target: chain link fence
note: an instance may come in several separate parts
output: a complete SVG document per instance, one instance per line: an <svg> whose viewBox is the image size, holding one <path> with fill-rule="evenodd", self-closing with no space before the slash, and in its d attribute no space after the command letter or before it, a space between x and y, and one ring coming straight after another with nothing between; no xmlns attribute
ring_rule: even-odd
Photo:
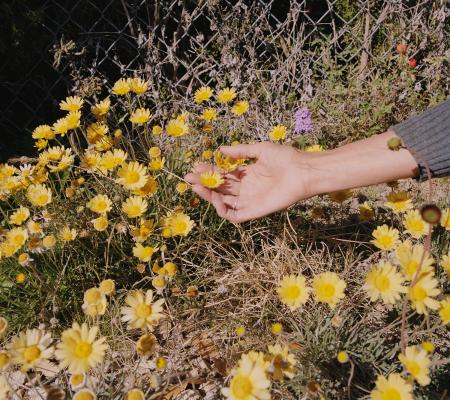
<svg viewBox="0 0 450 400"><path fill-rule="evenodd" d="M343 81L362 80L374 76L392 55L399 40L413 43L413 50L408 57L421 58L444 54L449 41L444 28L448 13L445 0L404 1L400 0L256 0L252 1L208 0L33 0L14 0L0 4L0 14L4 20L0 28L0 85L3 101L0 111L1 158L31 152L30 131L40 123L48 123L57 116L58 102L72 91L83 96L101 96L102 87L125 75L143 75L150 83L150 96L163 107L173 106L173 98L186 99L199 85L235 85L248 95L256 91L274 106L271 111L278 112L287 97L291 101L306 101L321 93L316 83L328 79L343 66Z"/></svg>

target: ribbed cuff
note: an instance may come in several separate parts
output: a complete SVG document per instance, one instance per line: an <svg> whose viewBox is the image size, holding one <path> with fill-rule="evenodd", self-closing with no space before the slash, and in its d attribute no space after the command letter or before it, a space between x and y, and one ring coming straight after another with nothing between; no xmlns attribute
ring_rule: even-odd
<svg viewBox="0 0 450 400"><path fill-rule="evenodd" d="M418 165L419 169L419 173L418 180L423 181L428 179L427 171L425 166L429 167L432 177L440 177L450 175L450 99L436 106L430 108L418 115L410 118L402 123L390 127L402 140L403 144L410 150Z"/></svg>

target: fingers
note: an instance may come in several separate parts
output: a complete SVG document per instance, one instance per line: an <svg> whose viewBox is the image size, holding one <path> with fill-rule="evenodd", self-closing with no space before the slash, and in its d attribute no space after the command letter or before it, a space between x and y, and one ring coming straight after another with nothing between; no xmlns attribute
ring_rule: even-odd
<svg viewBox="0 0 450 400"><path fill-rule="evenodd" d="M261 152L261 147L265 143L258 143L254 144L241 144L233 146L222 146L220 149L222 153L236 159L245 158L249 159L250 158L258 158Z"/></svg>

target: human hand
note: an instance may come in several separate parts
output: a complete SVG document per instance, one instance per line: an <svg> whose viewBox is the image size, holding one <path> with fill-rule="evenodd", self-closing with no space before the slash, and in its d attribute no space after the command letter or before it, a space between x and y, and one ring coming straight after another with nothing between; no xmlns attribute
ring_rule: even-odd
<svg viewBox="0 0 450 400"><path fill-rule="evenodd" d="M233 146L226 146L221 148L222 153L236 159L250 159L254 161L248 165L240 167L231 173L222 174L225 181L221 186L213 190L203 187L200 183L200 175L209 170L220 170L209 164L201 164L196 166L193 171L185 176L185 180L193 184L192 188L199 196L213 204L217 211L218 215L232 222L241 222L261 217L286 208L298 201L312 196L310 184L310 176L311 166L309 161L316 156L316 154L301 152L287 145L280 145L267 142L253 144L244 144Z"/></svg>

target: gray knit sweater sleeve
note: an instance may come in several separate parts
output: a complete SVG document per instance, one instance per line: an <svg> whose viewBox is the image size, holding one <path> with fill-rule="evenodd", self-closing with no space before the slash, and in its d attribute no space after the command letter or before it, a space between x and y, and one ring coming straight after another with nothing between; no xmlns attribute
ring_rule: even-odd
<svg viewBox="0 0 450 400"><path fill-rule="evenodd" d="M419 180L427 180L427 174L425 166L427 164L433 177L440 177L450 175L450 99L436 106L430 108L420 114L410 118L403 122L390 127L408 148L417 162L419 167Z"/></svg>

